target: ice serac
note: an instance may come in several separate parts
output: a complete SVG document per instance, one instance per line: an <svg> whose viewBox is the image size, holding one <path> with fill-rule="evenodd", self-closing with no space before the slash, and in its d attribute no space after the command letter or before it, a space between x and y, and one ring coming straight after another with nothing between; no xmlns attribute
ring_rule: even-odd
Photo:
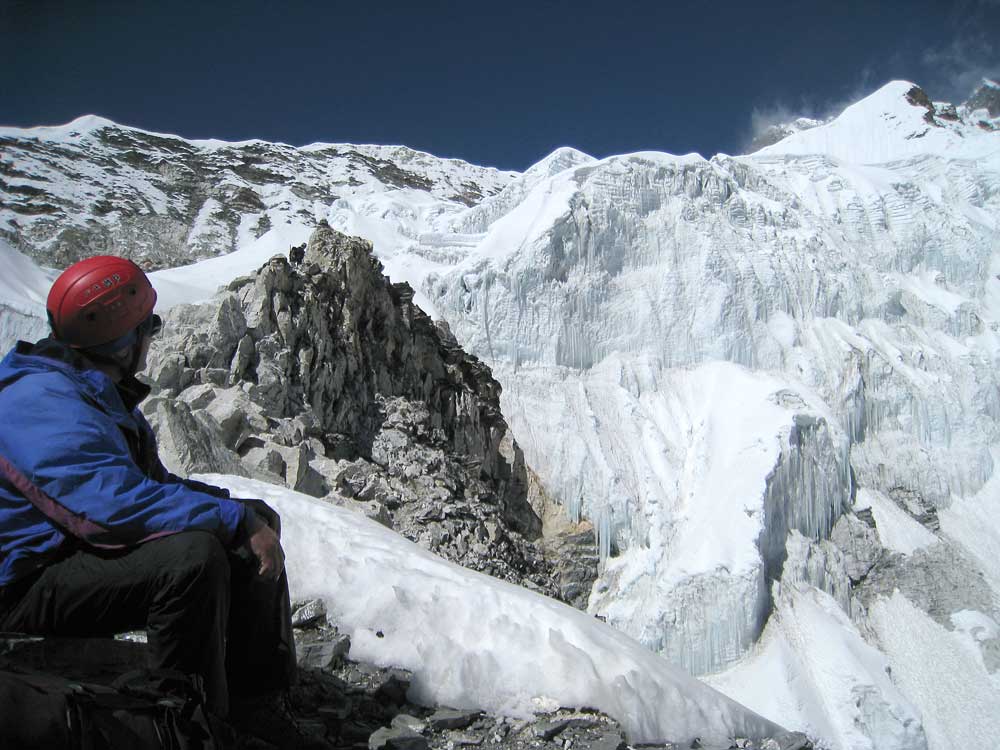
<svg viewBox="0 0 1000 750"><path fill-rule="evenodd" d="M603 548L612 552L590 601L591 610L697 675L719 670L741 658L757 639L771 610L770 588L784 570L786 537L793 531L815 541L826 537L849 498L846 436L829 427L822 404L813 395L790 393L784 381L728 363L717 362L659 374L658 389L645 382L632 393L590 379L587 383L590 414L599 425L625 414L637 427L635 434L620 436L633 472L654 471L643 486L620 484L608 507L598 510L598 535L609 537ZM599 481L601 469L590 463L581 440L570 424L560 425L565 450L580 456L573 468L582 472L580 492L586 493L588 481ZM614 455L616 446L608 441L601 452Z"/></svg>

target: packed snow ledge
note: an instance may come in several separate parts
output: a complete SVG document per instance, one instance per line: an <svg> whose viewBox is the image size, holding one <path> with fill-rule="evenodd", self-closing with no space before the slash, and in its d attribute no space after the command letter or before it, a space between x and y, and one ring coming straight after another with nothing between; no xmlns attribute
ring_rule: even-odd
<svg viewBox="0 0 1000 750"><path fill-rule="evenodd" d="M402 667L414 673L410 698L418 702L522 716L563 706L596 708L619 720L633 742L663 740L728 745L733 737L761 738L784 730L700 682L599 620L547 597L461 567L435 556L364 516L276 486L238 477L210 474L197 478L228 488L236 496L263 498L281 513L292 598L324 597L331 621L351 637L351 657L384 666Z"/></svg>

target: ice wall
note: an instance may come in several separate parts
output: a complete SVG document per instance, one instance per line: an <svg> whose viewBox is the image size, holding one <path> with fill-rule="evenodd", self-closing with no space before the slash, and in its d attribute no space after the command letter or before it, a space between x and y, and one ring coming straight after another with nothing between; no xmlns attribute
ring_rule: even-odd
<svg viewBox="0 0 1000 750"><path fill-rule="evenodd" d="M49 333L45 309L45 299L55 274L39 268L29 259L4 240L0 240L0 307L0 356L4 355L19 339L34 341Z"/></svg>
<svg viewBox="0 0 1000 750"><path fill-rule="evenodd" d="M939 509L976 491L995 473L992 449L1000 438L1000 164L982 134L951 135L956 148L915 153L885 164L853 164L823 154L777 153L737 158L633 154L596 161L557 159L455 220L454 230L478 235L455 270L428 276L424 291L464 344L491 365L504 386L503 406L529 462L571 514L593 519L603 554L611 557L590 605L635 636L697 671L721 668L759 634L767 615L770 582L781 577L791 530L819 545L859 488ZM721 459L726 447L701 445L701 424L673 390L706 363L722 361L770 374L796 417L782 424L750 423L729 429L779 446L767 466ZM762 503L760 527L750 535L761 571L720 565L677 576L666 555L646 551L678 547L701 532L682 501L695 465L745 478L742 499ZM698 594L715 617L716 629L692 602ZM729 416L747 411L746 402L729 406ZM976 153L962 157L963 138ZM811 404L796 413L795 397ZM732 548L732 537L715 541Z"/></svg>

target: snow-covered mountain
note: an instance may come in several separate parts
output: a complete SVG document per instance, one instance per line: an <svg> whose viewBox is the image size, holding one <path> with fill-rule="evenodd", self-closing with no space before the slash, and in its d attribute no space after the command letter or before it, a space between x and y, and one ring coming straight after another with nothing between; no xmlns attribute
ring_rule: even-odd
<svg viewBox="0 0 1000 750"><path fill-rule="evenodd" d="M372 239L390 277L412 283L425 310L447 321L461 343L491 366L504 387L502 406L529 463L570 514L594 520L605 561L589 610L778 723L807 731L834 748L977 748L1000 733L1000 478L1000 124L989 82L965 105L936 104L911 83L894 81L826 123L799 130L747 157L634 153L600 160L563 148L522 174L500 173L396 148L187 142L88 118L59 129L2 130L0 231L12 245L47 265L101 248L126 249L160 267L214 255L207 261L155 273L163 304L205 298L218 286L305 239L317 221ZM29 309L13 289L0 296L10 309ZM44 294L41 275L28 286Z"/></svg>
<svg viewBox="0 0 1000 750"><path fill-rule="evenodd" d="M381 204L388 193L398 193L404 210L416 215L425 210L439 211L439 204L472 205L503 187L515 175L454 160L442 159L404 147L320 143L300 148L258 141L235 143L207 140L195 141L123 127L101 117L84 116L64 126L23 130L0 127L0 208L0 235L45 264L62 266L96 251L125 255L150 268L168 268L231 252L267 234L314 224L334 206L376 219L394 204Z"/></svg>

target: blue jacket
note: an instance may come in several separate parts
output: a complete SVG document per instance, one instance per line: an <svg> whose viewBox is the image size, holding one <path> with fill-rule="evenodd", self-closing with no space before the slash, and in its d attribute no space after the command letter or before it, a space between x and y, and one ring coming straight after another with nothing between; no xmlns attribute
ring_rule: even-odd
<svg viewBox="0 0 1000 750"><path fill-rule="evenodd" d="M229 498L227 491L179 478L166 471L158 458L152 430L136 406L149 390L133 378L130 389L117 387L103 372L85 368L77 353L50 339L36 345L20 342L0 363L0 453L36 486L70 512L84 516L102 529L97 538L82 540L90 543L132 546L152 535L187 530L205 530L215 534L229 546L242 540L246 506ZM74 543L0 474L0 588L58 558Z"/></svg>

